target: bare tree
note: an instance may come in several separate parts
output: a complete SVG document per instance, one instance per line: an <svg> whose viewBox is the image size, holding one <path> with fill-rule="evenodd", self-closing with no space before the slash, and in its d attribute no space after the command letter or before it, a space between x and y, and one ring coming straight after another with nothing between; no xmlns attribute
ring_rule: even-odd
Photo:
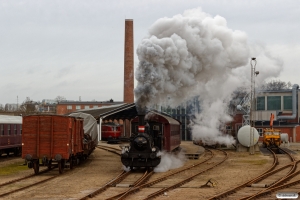
<svg viewBox="0 0 300 200"><path fill-rule="evenodd" d="M28 97L27 96L25 100L19 107L19 111L25 114L25 115L30 114L34 114L32 113L38 112L37 107L37 102L35 102Z"/></svg>
<svg viewBox="0 0 300 200"><path fill-rule="evenodd" d="M273 91L278 90L291 89L292 85L290 82L287 82L287 83L283 81L277 80L271 80L270 82L266 82L261 86L261 90L271 90Z"/></svg>
<svg viewBox="0 0 300 200"><path fill-rule="evenodd" d="M57 103L61 102L66 100L66 98L62 96L60 96L60 95L55 98L55 99Z"/></svg>

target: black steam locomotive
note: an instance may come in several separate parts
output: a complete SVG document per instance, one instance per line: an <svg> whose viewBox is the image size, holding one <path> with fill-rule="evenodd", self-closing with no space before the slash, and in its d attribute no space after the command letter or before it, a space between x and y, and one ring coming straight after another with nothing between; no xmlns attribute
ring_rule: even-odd
<svg viewBox="0 0 300 200"><path fill-rule="evenodd" d="M134 167L144 167L151 168L155 167L160 163L161 159L161 157L157 154L160 150L156 143L157 139L157 137L154 141L154 137L150 134L149 125L147 122L145 125L144 119L144 115L139 115L139 121L138 132L130 137L130 145L128 146L123 147L122 153L121 156L121 160L124 166L129 167L132 169Z"/></svg>

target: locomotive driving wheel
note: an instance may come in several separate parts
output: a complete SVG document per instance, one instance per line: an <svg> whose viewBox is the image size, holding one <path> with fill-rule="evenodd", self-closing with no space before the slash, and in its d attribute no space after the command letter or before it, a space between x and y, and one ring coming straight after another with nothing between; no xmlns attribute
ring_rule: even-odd
<svg viewBox="0 0 300 200"><path fill-rule="evenodd" d="M33 161L33 166L35 174L38 174L39 172L39 159Z"/></svg>
<svg viewBox="0 0 300 200"><path fill-rule="evenodd" d="M58 162L59 173L62 174L64 170L65 166L65 160L63 159Z"/></svg>

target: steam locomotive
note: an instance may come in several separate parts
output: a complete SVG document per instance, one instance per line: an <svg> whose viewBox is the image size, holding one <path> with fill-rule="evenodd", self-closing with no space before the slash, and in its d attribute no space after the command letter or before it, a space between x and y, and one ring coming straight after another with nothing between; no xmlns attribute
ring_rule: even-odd
<svg viewBox="0 0 300 200"><path fill-rule="evenodd" d="M151 111L153 113L147 117L147 121L145 123L145 116L140 114L137 118L133 119L131 124L133 132L130 138L130 142L129 146L124 146L122 150L121 161L124 166L132 168L135 167L142 167L151 168L155 167L160 164L161 158L159 152L161 151L165 151L169 152L174 151L179 148L181 142L180 135L180 122L174 119L167 115L162 114L157 112Z"/></svg>

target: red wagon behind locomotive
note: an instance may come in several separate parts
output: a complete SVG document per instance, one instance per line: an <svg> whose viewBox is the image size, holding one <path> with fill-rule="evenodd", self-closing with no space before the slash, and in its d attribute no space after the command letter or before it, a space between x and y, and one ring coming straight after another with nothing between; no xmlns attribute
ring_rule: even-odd
<svg viewBox="0 0 300 200"><path fill-rule="evenodd" d="M32 115L23 117L22 151L22 158L27 160L29 169L33 167L36 175L39 171L40 160L42 160L42 164L48 166L49 169L53 164L58 163L59 173L62 173L67 163L71 169L77 163L79 159L87 158L84 152L90 152L85 150L86 145L84 145L83 141L85 137L83 127L83 118L69 116L53 115Z"/></svg>
<svg viewBox="0 0 300 200"><path fill-rule="evenodd" d="M16 116L0 115L0 156L5 153L6 153L8 157L10 153L14 153L15 157L16 156L20 155L22 148L21 142L22 138L22 117L20 116Z"/></svg>

